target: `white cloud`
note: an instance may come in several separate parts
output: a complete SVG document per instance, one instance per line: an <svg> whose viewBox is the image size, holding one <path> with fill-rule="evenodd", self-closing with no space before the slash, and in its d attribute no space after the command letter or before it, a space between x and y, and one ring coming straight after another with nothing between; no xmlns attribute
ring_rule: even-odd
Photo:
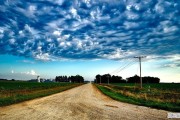
<svg viewBox="0 0 180 120"><path fill-rule="evenodd" d="M72 45L71 42L66 42L67 45L70 46Z"/></svg>
<svg viewBox="0 0 180 120"><path fill-rule="evenodd" d="M172 63L170 64L165 64L164 67L168 67L173 68L180 67L176 65L178 64Z"/></svg>
<svg viewBox="0 0 180 120"><path fill-rule="evenodd" d="M28 9L30 14L35 15L33 14L37 11L37 7L34 5L30 5Z"/></svg>
<svg viewBox="0 0 180 120"><path fill-rule="evenodd" d="M58 45L63 46L65 45L65 42L59 42L61 43Z"/></svg>
<svg viewBox="0 0 180 120"><path fill-rule="evenodd" d="M125 21L124 24L125 28L127 29L131 29L134 28L132 29L139 27L139 24L136 22L131 22Z"/></svg>
<svg viewBox="0 0 180 120"><path fill-rule="evenodd" d="M61 32L56 30L56 31L53 32L54 35L59 36L61 35Z"/></svg>
<svg viewBox="0 0 180 120"><path fill-rule="evenodd" d="M33 70L31 70L30 73L32 75L37 75L37 73Z"/></svg>
<svg viewBox="0 0 180 120"><path fill-rule="evenodd" d="M108 54L104 54L101 56L109 59L118 59L122 57L123 55L123 51L119 49L116 49L116 51L114 51Z"/></svg>
<svg viewBox="0 0 180 120"><path fill-rule="evenodd" d="M156 12L161 14L162 13L165 11L164 6L162 4L158 3L157 5L156 3L155 10Z"/></svg>
<svg viewBox="0 0 180 120"><path fill-rule="evenodd" d="M23 64L24 63L34 64L35 62L28 60L22 60Z"/></svg>
<svg viewBox="0 0 180 120"><path fill-rule="evenodd" d="M64 1L65 0L49 0L47 1L54 2L59 5L62 5Z"/></svg>
<svg viewBox="0 0 180 120"><path fill-rule="evenodd" d="M132 12L126 11L126 15L128 20L138 20L139 18L139 14L134 13Z"/></svg>
<svg viewBox="0 0 180 120"><path fill-rule="evenodd" d="M15 38L14 40L13 38L9 40L10 44L14 44L15 42Z"/></svg>
<svg viewBox="0 0 180 120"><path fill-rule="evenodd" d="M4 32L4 28L1 28L0 26L0 33L3 34Z"/></svg>
<svg viewBox="0 0 180 120"><path fill-rule="evenodd" d="M51 56L47 53L42 53L38 54L34 57L39 60L47 61L51 60L50 57Z"/></svg>
<svg viewBox="0 0 180 120"><path fill-rule="evenodd" d="M14 72L14 70L11 70L11 73L14 74L19 75L19 74L32 75L33 76L40 75L36 73L35 70L31 69L33 70L22 72Z"/></svg>
<svg viewBox="0 0 180 120"><path fill-rule="evenodd" d="M75 18L77 15L77 10L75 8L71 8L70 12L72 13Z"/></svg>
<svg viewBox="0 0 180 120"><path fill-rule="evenodd" d="M38 74L33 70L32 70L25 72L21 72L21 74L25 74L35 76L40 74Z"/></svg>
<svg viewBox="0 0 180 120"><path fill-rule="evenodd" d="M35 34L34 35L38 33L37 29L36 31L33 27L30 27L27 23L24 27L24 31L25 30L31 33L31 34Z"/></svg>
<svg viewBox="0 0 180 120"><path fill-rule="evenodd" d="M163 29L164 33L168 33L178 31L179 30L177 26L173 26L169 27L164 27Z"/></svg>

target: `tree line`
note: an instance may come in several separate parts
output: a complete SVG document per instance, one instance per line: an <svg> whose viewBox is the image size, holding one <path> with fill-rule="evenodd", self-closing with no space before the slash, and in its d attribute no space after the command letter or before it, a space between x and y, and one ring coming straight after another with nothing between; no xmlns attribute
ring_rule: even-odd
<svg viewBox="0 0 180 120"><path fill-rule="evenodd" d="M142 83L160 83L160 79L158 77L154 77L146 76L147 77L142 77ZM127 82L130 83L140 83L140 77L136 75L135 76L127 78Z"/></svg>
<svg viewBox="0 0 180 120"><path fill-rule="evenodd" d="M98 75L100 74L96 75L94 82L97 83L109 83L107 82L112 83L140 83L140 77L137 75L135 75L131 77L124 79L120 76L114 76L116 75L111 76L110 74ZM159 83L160 81L161 80L157 77L153 77L147 76L146 77L142 77L142 82L145 83Z"/></svg>
<svg viewBox="0 0 180 120"><path fill-rule="evenodd" d="M111 76L110 74L98 75L100 74L96 75L95 81L93 82L98 83L108 83L108 81L111 83L126 83L126 81L121 78L123 77L119 76L113 76L115 75Z"/></svg>
<svg viewBox="0 0 180 120"><path fill-rule="evenodd" d="M70 77L64 76L56 76L55 81L58 82L65 82L78 83L83 83L84 82L84 78L82 76L78 75L74 76L68 76Z"/></svg>

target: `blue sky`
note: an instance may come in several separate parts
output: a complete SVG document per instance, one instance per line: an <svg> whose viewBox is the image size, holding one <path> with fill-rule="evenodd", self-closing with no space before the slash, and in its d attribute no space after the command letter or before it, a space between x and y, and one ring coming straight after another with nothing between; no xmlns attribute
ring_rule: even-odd
<svg viewBox="0 0 180 120"><path fill-rule="evenodd" d="M80 74L87 80L93 80L95 75L109 73L122 76L125 78L139 73L138 65L138 61L132 57L142 55L147 56L143 61L143 76L147 75L151 76L160 77L162 82L180 82L180 2L176 0L146 0L142 1L138 0L72 0L68 1L62 0L21 0L17 1L11 0L0 1L0 78L17 79L29 79L34 78L38 75L45 78L53 78L57 75L73 75Z"/></svg>

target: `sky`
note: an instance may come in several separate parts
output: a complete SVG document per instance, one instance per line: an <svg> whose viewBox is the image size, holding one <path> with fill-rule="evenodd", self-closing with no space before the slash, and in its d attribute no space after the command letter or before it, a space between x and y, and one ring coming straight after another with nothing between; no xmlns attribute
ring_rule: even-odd
<svg viewBox="0 0 180 120"><path fill-rule="evenodd" d="M142 59L142 76L150 76L159 77L162 82L180 82L180 0L94 0L17 0L2 0L0 3L0 78L25 80L34 79L39 75L43 78L55 78L55 76L66 75L82 75L87 80L94 80L95 75L108 73L112 75L118 75L126 78L139 73L139 66L138 59L134 56L147 56Z"/></svg>

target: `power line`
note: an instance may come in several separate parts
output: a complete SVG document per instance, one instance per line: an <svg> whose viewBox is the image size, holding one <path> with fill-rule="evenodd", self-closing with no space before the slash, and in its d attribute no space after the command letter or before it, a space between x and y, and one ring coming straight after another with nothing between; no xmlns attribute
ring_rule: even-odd
<svg viewBox="0 0 180 120"><path fill-rule="evenodd" d="M118 71L116 72L118 73L126 69L135 64L135 60L134 62L132 62L128 64Z"/></svg>
<svg viewBox="0 0 180 120"><path fill-rule="evenodd" d="M112 74L117 73L123 69L125 69L128 65L129 67L129 63L130 64L134 61L128 61L127 63L123 64L118 68L112 72L110 73ZM128 59L133 60L132 58L128 58L127 61Z"/></svg>
<svg viewBox="0 0 180 120"><path fill-rule="evenodd" d="M127 63L123 64L115 70L112 72L110 73L115 73L121 69L127 64L128 64L130 63ZM129 58L126 60L130 59L132 58Z"/></svg>

